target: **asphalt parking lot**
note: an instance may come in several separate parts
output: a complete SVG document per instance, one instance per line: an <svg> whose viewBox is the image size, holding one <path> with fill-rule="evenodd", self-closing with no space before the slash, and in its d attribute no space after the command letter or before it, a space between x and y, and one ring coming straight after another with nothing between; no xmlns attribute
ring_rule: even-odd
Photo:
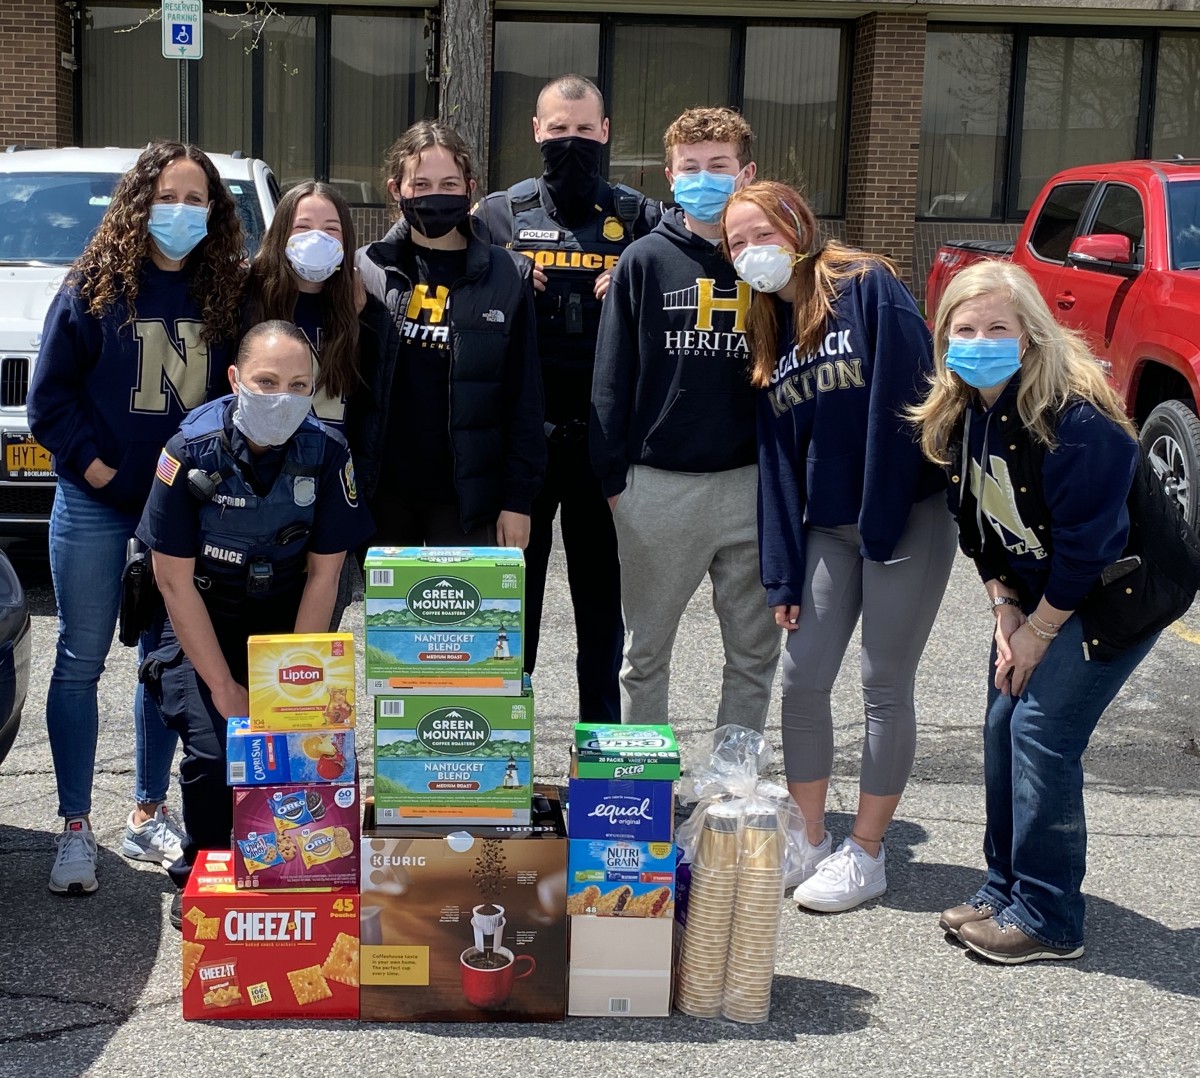
<svg viewBox="0 0 1200 1078"><path fill-rule="evenodd" d="M936 913L972 894L980 879L983 810L980 734L990 617L972 567L959 560L919 676L919 746L913 779L887 840L889 890L881 900L849 913L821 916L785 907L771 1018L763 1027L691 1019L573 1020L551 1025L381 1025L348 1023L184 1023L180 1017L180 938L166 922L170 885L161 868L127 861L118 851L132 784L132 652L115 646L101 689L101 727L93 819L100 845L98 894L86 899L60 899L47 892L56 801L44 720L44 702L54 647L54 605L45 561L35 552L13 551L34 608L34 666L22 734L0 773L0 1076L281 1075L668 1075L1200 1075L1200 857L1200 614L1196 609L1166 634L1103 719L1087 757L1089 832L1087 954L1080 962L1009 968L988 967L942 939ZM537 679L538 775L563 780L574 701L574 642L560 553L552 567L547 623ZM693 602L679 634L672 691L673 722L684 747L701 745L715 714L721 645L704 589ZM831 801L835 842L847 831L856 793L861 707L852 657L834 691L838 749ZM361 628L361 605L354 605L344 628ZM369 767L369 744L360 726L360 756Z"/></svg>

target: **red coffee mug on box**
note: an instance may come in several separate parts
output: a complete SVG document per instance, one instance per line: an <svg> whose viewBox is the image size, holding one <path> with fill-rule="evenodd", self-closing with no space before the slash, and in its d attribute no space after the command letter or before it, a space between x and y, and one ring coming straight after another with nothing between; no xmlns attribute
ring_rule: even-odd
<svg viewBox="0 0 1200 1078"><path fill-rule="evenodd" d="M460 957L460 965L464 997L473 1005L482 1009L495 1009L503 1006L511 994L515 981L530 976L536 970L536 960L529 954L515 956L507 947L496 948L491 953L493 960L502 960L503 964L493 968L478 968L470 964L470 960L482 960L485 953L472 946L463 951ZM517 963L528 963L522 972L516 972Z"/></svg>

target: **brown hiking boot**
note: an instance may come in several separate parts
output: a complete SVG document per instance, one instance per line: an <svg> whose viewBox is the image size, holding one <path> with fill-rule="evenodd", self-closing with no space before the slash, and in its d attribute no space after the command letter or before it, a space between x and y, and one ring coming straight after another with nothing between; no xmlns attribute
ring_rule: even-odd
<svg viewBox="0 0 1200 1078"><path fill-rule="evenodd" d="M946 933L956 938L959 938L959 931L963 925L974 921L983 920L995 917L998 911L985 902L969 902L944 910L939 919L939 927Z"/></svg>
<svg viewBox="0 0 1200 1078"><path fill-rule="evenodd" d="M959 937L968 948L990 961L1008 965L1040 960L1067 960L1081 957L1085 951L1082 945L1074 948L1061 948L1048 946L1031 937L1015 924L998 922L995 918L964 923L959 930Z"/></svg>

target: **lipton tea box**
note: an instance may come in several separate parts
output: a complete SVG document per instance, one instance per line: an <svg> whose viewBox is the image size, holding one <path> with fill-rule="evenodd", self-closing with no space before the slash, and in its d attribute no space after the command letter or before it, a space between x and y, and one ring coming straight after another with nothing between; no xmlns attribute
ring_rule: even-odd
<svg viewBox="0 0 1200 1078"><path fill-rule="evenodd" d="M249 729L256 732L321 729L352 729L355 725L355 672L353 635L348 633L251 636L248 641L249 685Z"/></svg>
<svg viewBox="0 0 1200 1078"><path fill-rule="evenodd" d="M283 893L239 891L234 879L234 855L227 851L202 851L198 856L182 897L182 1007L184 1019L347 1019L359 1016L359 901L356 889L315 889Z"/></svg>
<svg viewBox="0 0 1200 1078"><path fill-rule="evenodd" d="M383 695L422 693L437 695L464 694L520 695L523 685L524 560L520 549L492 547L454 548L372 547L365 560L365 672L368 692Z"/></svg>
<svg viewBox="0 0 1200 1078"><path fill-rule="evenodd" d="M412 811L429 820L446 810L448 823L463 814L479 820L485 812L497 811L494 823L514 822L511 812L529 812L532 790L534 726L534 702L532 690L515 697L472 696L468 697L414 695L375 698L375 801L378 823L406 823L404 812Z"/></svg>

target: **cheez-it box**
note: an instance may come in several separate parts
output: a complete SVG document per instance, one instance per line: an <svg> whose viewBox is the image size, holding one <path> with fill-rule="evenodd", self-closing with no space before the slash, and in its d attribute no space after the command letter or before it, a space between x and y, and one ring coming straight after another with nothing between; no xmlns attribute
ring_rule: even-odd
<svg viewBox="0 0 1200 1078"><path fill-rule="evenodd" d="M359 900L355 889L294 891L286 893L247 892L235 886L232 854L228 851L200 852L182 897L182 1007L184 1019L345 1019L359 1016Z"/></svg>
<svg viewBox="0 0 1200 1078"><path fill-rule="evenodd" d="M249 729L255 732L324 729L349 729L355 727L355 694L354 637L348 633L251 636L248 640L248 659Z"/></svg>

